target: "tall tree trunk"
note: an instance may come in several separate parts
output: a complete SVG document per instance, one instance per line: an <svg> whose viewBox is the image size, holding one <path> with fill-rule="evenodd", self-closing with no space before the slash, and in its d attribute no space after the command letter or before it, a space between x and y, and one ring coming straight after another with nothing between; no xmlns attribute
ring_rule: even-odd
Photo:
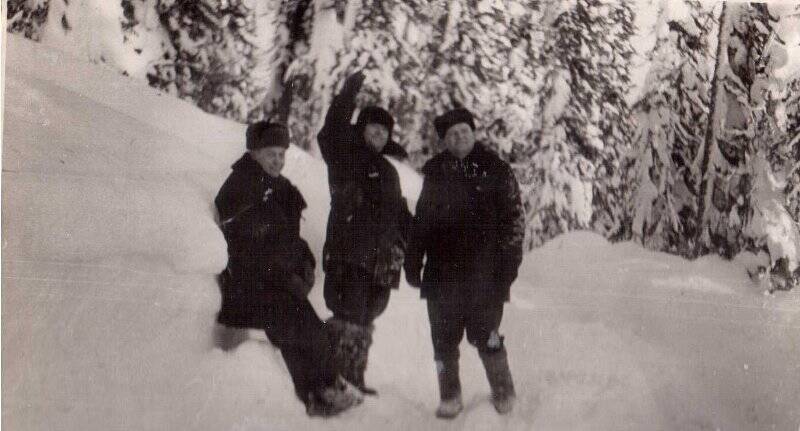
<svg viewBox="0 0 800 431"><path fill-rule="evenodd" d="M288 65L284 64L279 67L278 71L281 87L280 95L273 111L273 117L283 124L288 124L289 116L294 94L291 79L287 81L286 76L286 72L288 69Z"/></svg>
<svg viewBox="0 0 800 431"><path fill-rule="evenodd" d="M719 128L721 124L723 111L720 105L720 101L725 91L721 83L724 71L727 70L727 53L723 50L727 48L730 32L728 2L723 2L719 20L719 26L714 70L712 74L711 93L709 108L709 114L710 124L707 128L703 147L700 153L701 157L699 170L701 179L698 196L697 229L697 237L695 241L695 258L703 253L706 242L703 238L707 233L706 203L710 198L710 194L713 190L708 184L712 177L708 172L711 152L719 136Z"/></svg>
<svg viewBox="0 0 800 431"><path fill-rule="evenodd" d="M311 5L311 0L287 1L285 6L280 8L278 13L286 16L279 16L279 22L284 22L287 38L280 48L284 53L277 69L276 75L279 91L278 99L273 102L271 116L284 124L288 123L295 92L295 78L286 74L291 65L296 60L298 46L308 43L309 37L305 21L308 9Z"/></svg>
<svg viewBox="0 0 800 431"><path fill-rule="evenodd" d="M707 131L700 166L701 181L699 198L697 255L712 251L730 259L742 252L748 252L757 257L749 270L753 274L766 275L760 279L769 281L769 289L789 289L800 282L800 229L787 210L785 191L780 178L775 176L770 163L777 155L776 143L780 143L780 130L779 107L782 103L780 74L775 71L786 65L780 53L785 52L782 40L776 32L779 27L780 16L774 16L765 3L724 3L721 14L715 70L712 81L713 95L710 105L711 124Z"/></svg>

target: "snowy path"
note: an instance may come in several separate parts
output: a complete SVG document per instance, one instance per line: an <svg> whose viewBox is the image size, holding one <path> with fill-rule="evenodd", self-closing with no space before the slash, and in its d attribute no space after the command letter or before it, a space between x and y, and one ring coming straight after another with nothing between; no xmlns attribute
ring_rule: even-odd
<svg viewBox="0 0 800 431"><path fill-rule="evenodd" d="M210 203L232 160L240 154L243 126L214 118L111 72L10 36L7 57L5 128L3 137L2 372L2 425L12 430L338 430L375 429L402 430L799 430L800 418L800 291L763 296L735 263L709 257L691 263L627 243L612 245L593 234L577 232L565 235L528 254L502 324L520 397L518 407L509 417L498 417L488 401L488 386L475 350L462 342L462 380L467 411L453 421L443 422L432 416L438 399L425 307L416 290L404 285L394 293L388 310L378 321L367 378L382 394L340 417L325 421L307 418L295 397L281 355L255 330L250 340L230 354L210 347L211 330L219 297L213 274L224 265L224 243L213 220ZM289 153L286 172L309 200L302 231L318 254L321 249L328 203L324 164L293 148ZM403 189L412 202L419 191L419 177L401 166ZM311 298L323 317L327 315L321 300L321 273ZM80 80L60 73L65 64L80 74Z"/></svg>
<svg viewBox="0 0 800 431"><path fill-rule="evenodd" d="M4 320L3 418L12 429L289 429L299 426L326 429L635 429L734 430L763 429L794 430L800 419L796 401L800 395L797 343L800 337L796 310L775 313L769 309L708 304L703 301L639 297L587 291L575 286L533 289L527 303L520 300L508 307L503 327L520 396L519 408L508 418L497 417L487 400L488 387L474 349L462 343L462 374L467 411L453 422L438 422L432 414L437 395L424 304L408 286L396 293L386 314L379 320L368 378L382 393L343 417L327 422L306 419L291 393L291 387L279 356L257 332L232 355L209 349L210 324L218 297L208 277L157 275L122 269L122 264L76 265L4 260L3 303ZM682 312L687 307L719 314L714 319Z"/></svg>

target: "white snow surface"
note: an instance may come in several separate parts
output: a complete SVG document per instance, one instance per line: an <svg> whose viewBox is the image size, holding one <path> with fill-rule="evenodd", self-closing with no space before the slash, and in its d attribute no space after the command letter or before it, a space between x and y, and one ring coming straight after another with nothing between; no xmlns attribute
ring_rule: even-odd
<svg viewBox="0 0 800 431"><path fill-rule="evenodd" d="M511 415L499 417L489 403L488 386L474 348L462 343L462 380L466 410L454 421L440 421L433 415L438 399L425 305L417 291L404 284L393 295L387 312L378 319L366 380L381 393L337 418L309 419L296 399L282 358L259 331L250 331L250 339L230 354L211 347L211 332L220 297L213 275L225 265L225 244L215 224L212 199L243 147L244 126L216 118L116 73L13 36L8 36L3 140L2 209L2 424L13 430L354 430L358 429L575 430L798 430L800 419L800 293L765 294L748 279L740 265L711 256L691 262L673 256L647 251L632 243L610 244L596 235L580 231L564 235L527 254L502 325L519 399ZM309 203L302 232L319 255L329 206L324 163L294 148L289 152L285 174L300 188ZM404 165L397 163L412 209L421 179ZM321 298L322 273L310 297L322 318L329 316Z"/></svg>

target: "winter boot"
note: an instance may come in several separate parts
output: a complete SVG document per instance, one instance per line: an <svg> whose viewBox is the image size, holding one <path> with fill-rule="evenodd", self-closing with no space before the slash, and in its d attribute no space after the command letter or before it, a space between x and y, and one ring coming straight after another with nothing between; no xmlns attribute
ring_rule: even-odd
<svg viewBox="0 0 800 431"><path fill-rule="evenodd" d="M492 391L492 402L497 412L501 414L507 414L512 410L516 399L516 395L512 378L509 368L506 351L502 346L499 350L484 352L480 352L480 357L485 368L487 377Z"/></svg>
<svg viewBox="0 0 800 431"><path fill-rule="evenodd" d="M374 329L373 325L364 326L354 325L356 330L352 331L354 340L353 344L356 348L353 350L352 367L349 377L351 382L365 395L377 395L377 391L370 387L366 386L365 381L365 372L367 367L369 350L372 343L372 333Z"/></svg>
<svg viewBox="0 0 800 431"><path fill-rule="evenodd" d="M436 416L440 418L450 419L454 418L463 410L463 406L461 396L461 388L459 376L459 369L458 360L437 361L436 362L438 380L440 392L440 404L436 411Z"/></svg>
<svg viewBox="0 0 800 431"><path fill-rule="evenodd" d="M213 341L214 345L224 351L231 351L247 340L248 336L248 332L246 328L240 328L230 327L217 323L214 328L213 333Z"/></svg>
<svg viewBox="0 0 800 431"><path fill-rule="evenodd" d="M372 325L366 326L359 325L335 318L331 318L327 322L334 340L335 350L334 356L337 368L345 379L354 385L363 393L369 395L376 395L377 391L365 385L364 376L367 366L368 354L372 341Z"/></svg>
<svg viewBox="0 0 800 431"><path fill-rule="evenodd" d="M324 417L333 416L342 412L363 402L363 394L355 387L340 376L338 376L334 384L316 391L310 391L306 405L306 411L309 416L322 416Z"/></svg>

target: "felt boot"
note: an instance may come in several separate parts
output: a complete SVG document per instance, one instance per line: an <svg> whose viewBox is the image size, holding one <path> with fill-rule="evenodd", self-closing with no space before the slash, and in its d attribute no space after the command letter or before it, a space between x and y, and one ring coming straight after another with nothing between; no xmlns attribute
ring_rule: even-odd
<svg viewBox="0 0 800 431"><path fill-rule="evenodd" d="M459 376L459 369L458 360L448 360L444 361L436 361L438 382L440 391L440 403L436 411L436 416L440 418L449 419L455 418L463 409L461 394L461 388Z"/></svg>
<svg viewBox="0 0 800 431"><path fill-rule="evenodd" d="M512 410L516 399L516 395L513 382L508 363L506 350L502 348L498 350L490 352L481 352L480 356L486 371L487 378L491 387L492 397L492 402L497 412L501 414L507 414Z"/></svg>

